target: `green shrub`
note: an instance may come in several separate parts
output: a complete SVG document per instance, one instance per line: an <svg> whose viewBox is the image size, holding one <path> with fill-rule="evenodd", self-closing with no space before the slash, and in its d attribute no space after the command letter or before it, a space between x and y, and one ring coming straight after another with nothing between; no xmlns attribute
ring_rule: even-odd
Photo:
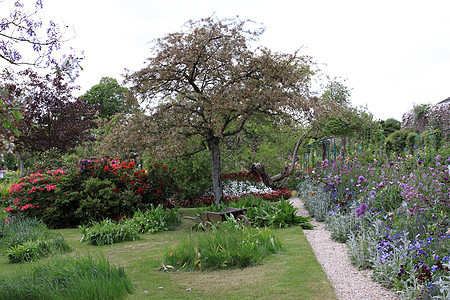
<svg viewBox="0 0 450 300"><path fill-rule="evenodd" d="M212 188L211 173L211 165L210 158L203 151L192 156L186 157L179 157L172 161L165 162L167 166L166 171L170 170L171 171L170 176L173 177L176 183L172 192L175 192L174 198L190 203L204 195ZM145 166L147 170L155 171L154 164L150 164Z"/></svg>
<svg viewBox="0 0 450 300"><path fill-rule="evenodd" d="M153 233L161 231L169 230L173 230L175 226L181 222L180 216L177 210L171 209L165 210L162 205L158 205L155 209L152 204L152 208L144 212L140 211L135 212L134 216L130 221L135 227L139 233Z"/></svg>
<svg viewBox="0 0 450 300"><path fill-rule="evenodd" d="M386 146L389 152L390 151L398 154L402 153L407 146L407 138L408 134L413 130L411 129L401 129L403 130L398 130L390 134L386 140Z"/></svg>
<svg viewBox="0 0 450 300"><path fill-rule="evenodd" d="M179 270L213 270L233 268L242 268L261 263L263 258L282 250L282 246L280 241L268 228L258 229L246 226L233 220L228 221L221 223L217 227L213 226L211 231L199 233L193 233L179 244L168 249L164 254L160 262L162 270L176 269Z"/></svg>
<svg viewBox="0 0 450 300"><path fill-rule="evenodd" d="M86 242L91 245L108 245L125 241L134 241L139 239L138 233L136 229L131 222L124 221L118 223L113 221L109 219L106 219L100 222L92 222L89 227L87 226L81 226L79 227L81 231L82 235L80 242Z"/></svg>
<svg viewBox="0 0 450 300"><path fill-rule="evenodd" d="M104 258L95 258L91 256L74 258L70 257L60 258L33 265L30 269L23 269L12 274L0 276L0 299L114 299L123 299L127 294L132 293L134 289L132 283L125 273L123 268L112 265Z"/></svg>

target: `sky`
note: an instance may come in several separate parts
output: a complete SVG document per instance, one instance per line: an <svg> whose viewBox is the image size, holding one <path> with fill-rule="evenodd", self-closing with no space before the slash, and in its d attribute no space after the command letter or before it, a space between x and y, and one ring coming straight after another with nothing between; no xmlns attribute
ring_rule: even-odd
<svg viewBox="0 0 450 300"><path fill-rule="evenodd" d="M121 84L125 68L134 71L140 70L149 56L152 40L180 30L187 20L196 20L214 15L220 19L238 17L262 23L266 29L257 44L275 51L291 53L300 48L300 54L311 55L325 75L342 80L351 90L351 101L354 106L366 106L376 119L394 118L400 121L403 114L418 104L427 103L434 104L450 97L449 73L450 69L450 0L415 1L389 0L368 1L362 0L280 0L276 1L258 0L223 1L209 0L79 0L75 1L59 0L42 0L44 8L41 12L42 16L69 27L68 41L64 42L60 53L68 52L71 47L79 51L84 51L83 70L75 83L81 87L77 94L81 95L105 76L116 78Z"/></svg>

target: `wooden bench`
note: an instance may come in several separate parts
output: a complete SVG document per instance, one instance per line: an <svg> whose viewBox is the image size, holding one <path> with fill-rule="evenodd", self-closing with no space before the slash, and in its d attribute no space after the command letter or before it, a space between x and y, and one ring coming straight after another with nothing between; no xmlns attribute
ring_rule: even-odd
<svg viewBox="0 0 450 300"><path fill-rule="evenodd" d="M243 221L246 225L251 226L251 224L244 212L248 209L246 208L237 208L229 207L224 210L225 211L217 212L211 212L207 211L203 212L202 213L199 217L195 218L187 216L183 217L186 219L190 219L196 222L201 223L210 222L214 224L221 222L226 221L226 216L230 216L233 215L233 217L237 220Z"/></svg>

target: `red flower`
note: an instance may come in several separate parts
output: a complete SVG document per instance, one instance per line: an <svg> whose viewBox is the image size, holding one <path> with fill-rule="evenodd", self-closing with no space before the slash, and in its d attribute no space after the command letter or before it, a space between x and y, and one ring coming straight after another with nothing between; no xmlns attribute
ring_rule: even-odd
<svg viewBox="0 0 450 300"><path fill-rule="evenodd" d="M108 165L107 164L104 168L104 171L109 171L110 169Z"/></svg>
<svg viewBox="0 0 450 300"><path fill-rule="evenodd" d="M161 194L163 192L161 190L157 190L156 192L157 194Z"/></svg>

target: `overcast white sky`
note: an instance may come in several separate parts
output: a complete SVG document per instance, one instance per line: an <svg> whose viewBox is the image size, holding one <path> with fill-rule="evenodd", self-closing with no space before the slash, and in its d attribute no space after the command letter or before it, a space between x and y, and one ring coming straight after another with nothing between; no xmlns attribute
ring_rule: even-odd
<svg viewBox="0 0 450 300"><path fill-rule="evenodd" d="M214 13L219 18L239 17L263 23L266 29L259 43L275 51L291 52L303 46L302 53L310 55L322 65L322 69L330 76L347 79L346 83L352 90L351 102L356 106L367 105L370 111L379 119L395 118L400 120L403 113L412 108L413 104L435 103L450 97L449 73L450 69L450 1L380 0L376 1L352 0L299 0L295 1L237 0L222 1L210 0L79 0L75 1L57 0L43 0L44 12L55 21L75 28L76 36L63 46L84 50L86 58L83 63L84 69L76 83L81 86L80 95L97 83L104 76L114 77L121 83L124 68L139 70L148 56L151 40L179 30L186 21L210 16Z"/></svg>

